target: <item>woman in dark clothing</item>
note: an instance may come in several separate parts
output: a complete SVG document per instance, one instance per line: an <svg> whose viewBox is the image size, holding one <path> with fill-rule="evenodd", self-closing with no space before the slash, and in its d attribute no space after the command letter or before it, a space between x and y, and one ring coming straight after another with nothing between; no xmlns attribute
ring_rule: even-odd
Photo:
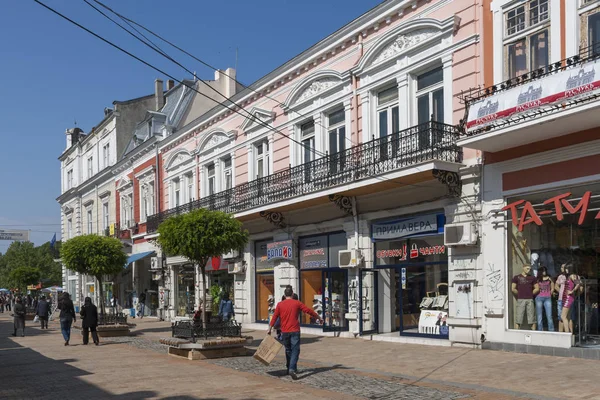
<svg viewBox="0 0 600 400"><path fill-rule="evenodd" d="M25 306L22 301L21 297L17 297L13 312L14 314L14 332L11 336L17 336L17 330L20 329L22 330L22 337L24 337L25 325L25 318L26 310Z"/></svg>
<svg viewBox="0 0 600 400"><path fill-rule="evenodd" d="M86 345L89 343L89 332L91 331L93 341L95 345L99 345L99 341L97 333L98 317L97 308L92 302L90 297L86 297L81 311L80 312L81 320L83 331L83 344Z"/></svg>
<svg viewBox="0 0 600 400"><path fill-rule="evenodd" d="M76 320L75 312L73 303L70 298L70 295L66 292L64 292L62 298L59 302L58 307L61 310L59 318L60 318L61 331L65 342L65 346L69 345L70 336L71 328L72 323Z"/></svg>
<svg viewBox="0 0 600 400"><path fill-rule="evenodd" d="M40 301L37 303L36 310L36 314L39 318L41 326L41 329L48 329L48 320L50 309L49 303L46 300L45 296L42 296Z"/></svg>

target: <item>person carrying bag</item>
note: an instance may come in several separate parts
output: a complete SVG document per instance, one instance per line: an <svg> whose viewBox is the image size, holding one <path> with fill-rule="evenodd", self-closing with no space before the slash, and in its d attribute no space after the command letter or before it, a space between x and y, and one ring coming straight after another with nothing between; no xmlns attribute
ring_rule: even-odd
<svg viewBox="0 0 600 400"><path fill-rule="evenodd" d="M97 334L98 318L97 308L92 302L90 297L86 297L84 301L84 305L80 311L80 315L82 323L83 344L86 345L89 343L89 334L91 330L92 340L97 347L99 344L99 339Z"/></svg>

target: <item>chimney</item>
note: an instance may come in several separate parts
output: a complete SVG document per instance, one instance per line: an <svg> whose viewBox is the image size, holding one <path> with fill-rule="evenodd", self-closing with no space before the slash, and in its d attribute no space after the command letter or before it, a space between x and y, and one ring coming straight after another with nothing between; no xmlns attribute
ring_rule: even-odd
<svg viewBox="0 0 600 400"><path fill-rule="evenodd" d="M160 110L164 105L165 101L164 96L164 90L163 81L160 79L156 79L155 82L155 101L156 111Z"/></svg>
<svg viewBox="0 0 600 400"><path fill-rule="evenodd" d="M174 88L175 84L174 80L170 80L172 79L168 80L167 85L167 90L170 90Z"/></svg>
<svg viewBox="0 0 600 400"><path fill-rule="evenodd" d="M83 135L83 131L80 128L76 127L74 128L68 129L66 130L67 142L67 149L73 146L78 143L78 142Z"/></svg>
<svg viewBox="0 0 600 400"><path fill-rule="evenodd" d="M233 68L228 68L225 72L225 82L224 89L225 93L224 94L229 98L236 94L236 70Z"/></svg>

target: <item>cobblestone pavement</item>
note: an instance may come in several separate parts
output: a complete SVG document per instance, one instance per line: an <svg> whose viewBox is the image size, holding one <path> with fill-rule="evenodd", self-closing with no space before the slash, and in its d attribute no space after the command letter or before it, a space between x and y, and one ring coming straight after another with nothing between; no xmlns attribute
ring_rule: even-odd
<svg viewBox="0 0 600 400"><path fill-rule="evenodd" d="M142 337L132 336L126 337L114 337L102 339L104 343L121 343L129 345L139 349L145 350L149 350L160 353L166 354L167 350L167 346L160 343L156 340Z"/></svg>
<svg viewBox="0 0 600 400"><path fill-rule="evenodd" d="M337 372L344 369L343 365L336 367L325 367L305 368L300 370L298 383L316 388L331 390L350 395L370 399L384 400L403 399L456 399L472 397L465 394L448 391L443 391L433 388L416 386L404 383L379 379L347 372ZM251 357L237 357L209 361L214 364L234 369L238 371L251 372L259 375L279 377L283 380L292 382L291 378L285 375L285 363L274 362L268 367L259 363Z"/></svg>

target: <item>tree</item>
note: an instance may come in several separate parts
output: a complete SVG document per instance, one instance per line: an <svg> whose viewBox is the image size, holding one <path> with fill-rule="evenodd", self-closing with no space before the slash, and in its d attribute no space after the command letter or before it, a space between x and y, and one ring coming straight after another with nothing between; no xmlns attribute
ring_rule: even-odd
<svg viewBox="0 0 600 400"><path fill-rule="evenodd" d="M122 271L127 261L127 257L122 248L122 243L116 238L101 236L92 234L88 235L77 236L64 243L61 248L61 257L66 268L77 272L95 277L98 283L100 298L101 313L103 313L105 307L102 283L102 277L105 275L112 275Z"/></svg>
<svg viewBox="0 0 600 400"><path fill-rule="evenodd" d="M28 267L38 269L40 273L39 280L31 284L36 284L41 281L45 286L60 285L62 281L62 275L61 264L53 260L58 257L54 250L60 248L60 242L55 243L55 249L51 249L49 241L36 248L32 242L27 242L13 241L4 255L0 255L0 287L6 287L12 285L10 277L11 272L17 268L22 267Z"/></svg>
<svg viewBox="0 0 600 400"><path fill-rule="evenodd" d="M202 319L204 331L206 328L206 265L212 257L219 257L233 250L239 250L244 248L248 241L248 232L242 228L242 223L229 214L219 211L212 211L204 209L198 209L182 215L174 216L161 223L158 229L159 236L157 240L164 253L171 255L179 255L184 257L194 264L199 265L202 275L202 290L203 294L202 305Z"/></svg>
<svg viewBox="0 0 600 400"><path fill-rule="evenodd" d="M19 288L23 294L28 292L26 290L28 285L36 284L40 281L41 272L39 268L32 267L26 266L22 266L14 269L9 273L9 281L13 287Z"/></svg>

